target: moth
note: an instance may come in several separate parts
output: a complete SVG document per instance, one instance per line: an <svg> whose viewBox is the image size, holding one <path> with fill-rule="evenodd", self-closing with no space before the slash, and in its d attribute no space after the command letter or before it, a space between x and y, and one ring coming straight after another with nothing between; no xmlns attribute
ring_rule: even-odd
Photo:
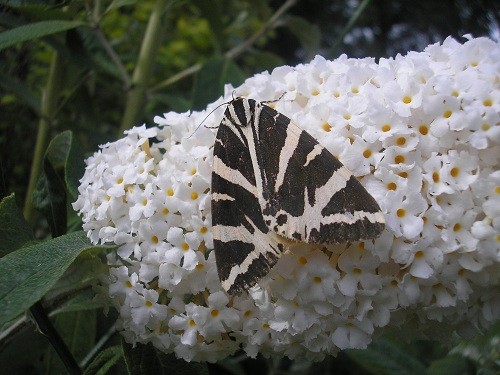
<svg viewBox="0 0 500 375"><path fill-rule="evenodd" d="M213 167L211 187L214 246L218 273L223 289L230 294L238 294L250 288L269 272L286 248L286 243L292 240L314 244L351 242L376 238L384 230L385 220L378 204L346 167L313 137L284 115L264 104L251 99L239 97L229 103L217 132L213 153Z"/></svg>

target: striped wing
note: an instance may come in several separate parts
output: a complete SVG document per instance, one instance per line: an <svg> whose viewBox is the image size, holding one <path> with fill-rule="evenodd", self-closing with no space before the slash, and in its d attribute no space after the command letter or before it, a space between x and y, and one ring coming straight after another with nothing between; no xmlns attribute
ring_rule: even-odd
<svg viewBox="0 0 500 375"><path fill-rule="evenodd" d="M216 136L212 178L212 218L215 252L218 272L223 288L231 294L238 293L251 287L274 265L283 251L286 240L279 236L310 243L336 243L376 238L384 228L384 218L377 203L349 171L311 136L293 123L290 119L269 107L250 99L237 98L228 105Z"/></svg>
<svg viewBox="0 0 500 375"><path fill-rule="evenodd" d="M383 231L385 224L384 217L376 201L364 188L348 169L310 135L285 116L267 106L256 102L255 121L251 122L253 143L250 147L260 205L266 225L281 236L309 243L338 243L376 238Z"/></svg>
<svg viewBox="0 0 500 375"><path fill-rule="evenodd" d="M249 151L246 133L251 127L238 126L229 121L231 105L226 111L224 118L218 130L214 147L214 157L212 179L212 220L216 261L218 272L223 288L231 294L238 294L254 285L261 277L265 276L278 259L283 249L278 237L274 234L268 233L269 229L264 221L259 203L254 172Z"/></svg>

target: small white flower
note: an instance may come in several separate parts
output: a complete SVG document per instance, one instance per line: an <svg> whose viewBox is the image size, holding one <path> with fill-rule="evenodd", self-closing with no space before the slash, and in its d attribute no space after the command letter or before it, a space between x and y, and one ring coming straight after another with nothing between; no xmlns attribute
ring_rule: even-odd
<svg viewBox="0 0 500 375"><path fill-rule="evenodd" d="M387 206L385 208L387 212L386 218L388 227L394 232L396 236L404 236L410 239L413 239L421 233L423 228L423 220L421 217L422 213L428 208L428 205L424 198L418 193L414 193L406 196L400 194L391 201L387 202Z"/></svg>
<svg viewBox="0 0 500 375"><path fill-rule="evenodd" d="M165 260L171 263L181 266L187 270L193 270L197 263L197 258L196 251L201 242L196 233L192 232L184 234L182 228L176 227L168 229L167 237L167 241L174 246L165 254Z"/></svg>
<svg viewBox="0 0 500 375"><path fill-rule="evenodd" d="M332 342L340 349L352 348L359 349L365 349L370 341L370 337L374 330L373 326L369 320L358 321L354 319L345 319L340 319L337 323L338 328L332 333L331 338Z"/></svg>
<svg viewBox="0 0 500 375"><path fill-rule="evenodd" d="M450 150L448 154L448 162L443 167L443 179L455 190L465 190L478 178L478 165L476 156L470 154L465 151L458 152L454 150Z"/></svg>
<svg viewBox="0 0 500 375"><path fill-rule="evenodd" d="M129 304L131 308L131 314L133 322L138 326L145 325L152 329L153 329L162 321L167 317L167 309L165 305L157 303L159 295L155 290L148 289L144 289L137 293L133 297L129 299Z"/></svg>
<svg viewBox="0 0 500 375"><path fill-rule="evenodd" d="M377 266L377 259L363 249L352 246L339 256L338 266L345 275L337 282L339 289L344 295L353 297L358 291L358 287L361 291L366 292L373 293L380 289L380 277L373 272Z"/></svg>

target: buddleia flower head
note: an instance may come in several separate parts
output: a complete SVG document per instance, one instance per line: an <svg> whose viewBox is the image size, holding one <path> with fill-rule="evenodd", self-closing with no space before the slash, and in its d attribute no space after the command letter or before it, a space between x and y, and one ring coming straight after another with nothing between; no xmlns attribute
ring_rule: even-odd
<svg viewBox="0 0 500 375"><path fill-rule="evenodd" d="M451 332L469 335L488 328L499 318L500 238L500 134L499 45L487 38L469 38L462 44L449 37L441 44L430 45L423 51L387 59L350 59L344 56L331 61L318 56L308 64L281 67L250 77L241 87L226 86L226 95L199 112L169 113L155 117L156 128L136 127L119 140L105 145L89 159L74 207L83 217L83 226L93 243L117 243L118 249L106 257L111 269L102 285L119 314L119 326L127 342L153 343L154 347L188 361L217 361L242 349L249 355L281 356L318 360L346 348L364 348L384 329L402 330L407 337L449 338ZM272 105L319 141L351 171L378 202L386 219L386 230L376 240L336 245L293 244L269 273L256 286L236 297L224 293L216 271L211 224L211 194L212 151L217 127L227 103L234 94L260 101L278 100ZM212 110L204 126L199 126Z"/></svg>

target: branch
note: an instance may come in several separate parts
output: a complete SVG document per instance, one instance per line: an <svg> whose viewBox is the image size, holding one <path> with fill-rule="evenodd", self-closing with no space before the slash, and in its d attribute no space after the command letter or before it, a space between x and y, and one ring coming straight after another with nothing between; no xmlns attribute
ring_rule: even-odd
<svg viewBox="0 0 500 375"><path fill-rule="evenodd" d="M131 80L129 75L126 70L119 57L114 50L98 25L96 24L93 29L97 37L101 43L105 50L117 67L119 71L126 88L129 88L131 84Z"/></svg>
<svg viewBox="0 0 500 375"><path fill-rule="evenodd" d="M226 52L224 55L226 58L233 59L242 53L254 44L257 39L269 31L273 27L274 27L280 17L291 7L296 3L296 0L287 0L274 14L264 25L260 30L255 33L242 43ZM202 63L198 63L176 74L154 86L149 90L150 94L156 92L165 87L169 86L182 79L195 73L201 69Z"/></svg>

